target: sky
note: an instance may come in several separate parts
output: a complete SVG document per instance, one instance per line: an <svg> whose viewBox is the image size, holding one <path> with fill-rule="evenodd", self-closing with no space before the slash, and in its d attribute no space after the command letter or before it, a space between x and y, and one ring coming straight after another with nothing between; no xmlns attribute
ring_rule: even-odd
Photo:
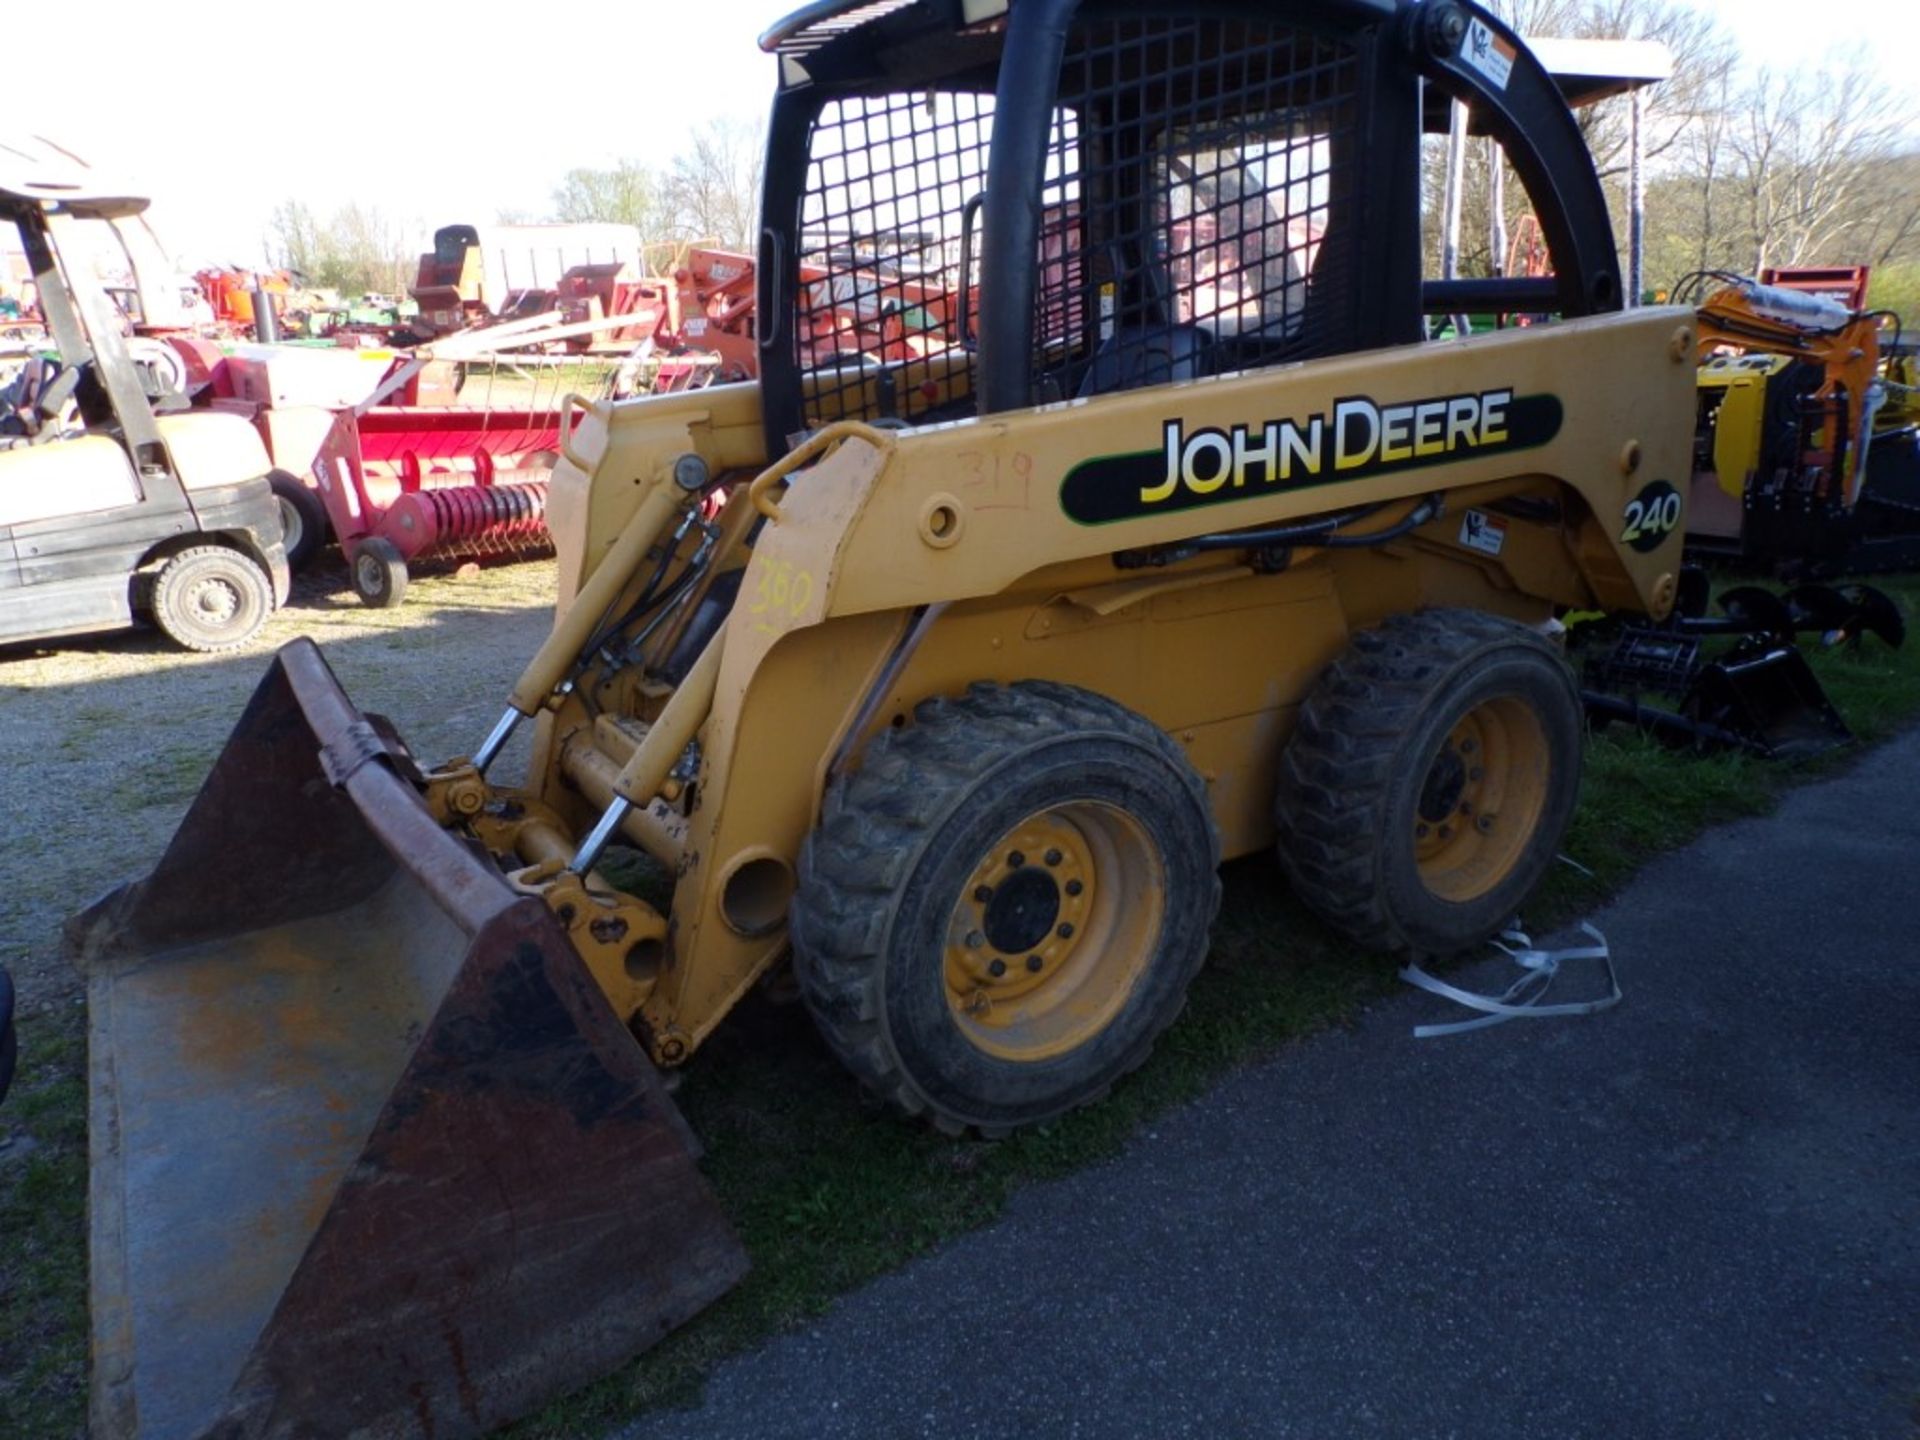
<svg viewBox="0 0 1920 1440"><path fill-rule="evenodd" d="M351 199L378 209L423 237L441 223L490 223L502 210L544 215L556 181L571 168L607 166L622 158L664 164L703 119L763 114L774 88L774 62L757 49L757 35L800 0L570 0L544 7L491 0L330 0L324 4L263 0L229 11L231 21L194 20L149 0L82 0L57 12L107 40L87 53L85 75L17 49L9 56L0 130L44 135L97 167L137 181L154 199L151 220L162 241L185 266L260 263L275 205L295 197L323 215ZM1694 0L1721 16L1752 64L1788 68L1848 47L1859 47L1889 84L1920 101L1920 5L1894 0L1817 7L1800 0Z"/></svg>

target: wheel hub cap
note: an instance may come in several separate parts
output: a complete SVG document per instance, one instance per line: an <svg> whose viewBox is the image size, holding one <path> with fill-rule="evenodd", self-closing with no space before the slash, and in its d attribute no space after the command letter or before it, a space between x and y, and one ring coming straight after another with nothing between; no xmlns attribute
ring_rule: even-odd
<svg viewBox="0 0 1920 1440"><path fill-rule="evenodd" d="M971 1042L991 1054L1014 1060L1042 1060L1072 1049L1098 1035L1121 1009L1157 945L1164 906L1164 877L1157 854L1138 823L1119 809L1097 802L1073 802L1039 812L1012 828L987 850L966 880L950 917L943 969L950 1012Z"/></svg>
<svg viewBox="0 0 1920 1440"><path fill-rule="evenodd" d="M1042 866L1029 864L1017 869L995 889L985 907L982 922L987 944L995 951L1024 954L1042 943L1054 929L1060 910L1061 893L1058 884Z"/></svg>
<svg viewBox="0 0 1920 1440"><path fill-rule="evenodd" d="M187 596L187 607L197 620L209 625L218 626L231 621L240 607L240 597L234 586L222 580L209 578L196 583Z"/></svg>
<svg viewBox="0 0 1920 1440"><path fill-rule="evenodd" d="M1484 894L1506 880L1523 856L1545 807L1549 786L1550 759L1545 734L1533 709L1518 697L1502 696L1485 701L1460 716L1430 763L1417 803L1412 827L1414 856L1422 882L1437 896L1459 904Z"/></svg>
<svg viewBox="0 0 1920 1440"><path fill-rule="evenodd" d="M1427 775L1418 806L1421 819L1431 824L1439 824L1455 812L1468 782L1468 768L1451 738L1436 757Z"/></svg>

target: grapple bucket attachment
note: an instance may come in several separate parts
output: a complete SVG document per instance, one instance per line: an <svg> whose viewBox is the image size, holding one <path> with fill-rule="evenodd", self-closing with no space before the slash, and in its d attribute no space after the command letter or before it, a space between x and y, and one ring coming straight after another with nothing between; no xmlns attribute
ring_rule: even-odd
<svg viewBox="0 0 1920 1440"><path fill-rule="evenodd" d="M608 1370L717 1298L745 1272L746 1258L694 1163L694 1144L649 1060L609 1007L542 901L516 893L488 861L434 822L408 778L404 751L352 707L309 641L280 652L166 854L149 878L111 893L69 925L69 945L88 976L91 1033L93 1432L97 1440L251 1440L255 1437L453 1437L477 1434Z"/></svg>

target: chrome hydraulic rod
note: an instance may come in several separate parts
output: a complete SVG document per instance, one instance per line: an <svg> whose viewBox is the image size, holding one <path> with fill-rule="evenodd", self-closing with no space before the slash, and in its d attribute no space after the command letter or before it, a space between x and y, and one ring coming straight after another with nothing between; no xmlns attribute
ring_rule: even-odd
<svg viewBox="0 0 1920 1440"><path fill-rule="evenodd" d="M509 707L503 713L475 755L473 763L479 774L484 775L492 762L498 755L524 716L517 708Z"/></svg>

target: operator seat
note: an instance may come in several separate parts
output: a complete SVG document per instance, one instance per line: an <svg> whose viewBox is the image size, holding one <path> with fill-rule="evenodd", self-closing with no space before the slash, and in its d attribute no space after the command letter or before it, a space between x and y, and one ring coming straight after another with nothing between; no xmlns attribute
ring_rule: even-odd
<svg viewBox="0 0 1920 1440"><path fill-rule="evenodd" d="M1189 380L1213 373L1213 336L1197 325L1173 321L1176 311L1171 278L1162 260L1155 258L1136 268L1144 302L1133 314L1154 317L1146 323L1122 324L1100 343L1076 393L1079 399L1182 380ZM1118 261L1118 246L1108 251ZM1123 264L1113 263L1116 272Z"/></svg>
<svg viewBox="0 0 1920 1440"><path fill-rule="evenodd" d="M1213 373L1213 337L1197 325L1189 324L1128 326L1118 330L1100 345L1077 391L1078 399L1177 381L1195 379Z"/></svg>

